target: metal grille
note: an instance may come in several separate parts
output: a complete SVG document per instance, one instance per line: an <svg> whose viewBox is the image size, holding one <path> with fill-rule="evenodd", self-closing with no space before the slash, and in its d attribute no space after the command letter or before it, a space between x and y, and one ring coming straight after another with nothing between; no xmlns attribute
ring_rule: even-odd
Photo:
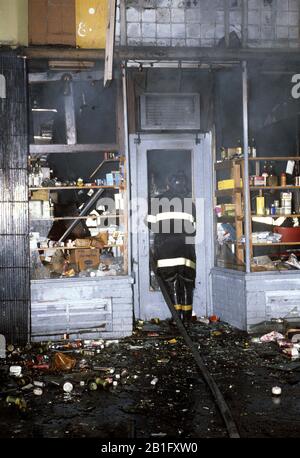
<svg viewBox="0 0 300 458"><path fill-rule="evenodd" d="M141 126L142 130L200 130L200 98L199 94L178 94L146 94L142 95L140 100L141 116Z"/></svg>
<svg viewBox="0 0 300 458"><path fill-rule="evenodd" d="M30 300L30 271L28 203L27 160L28 143L27 132L27 118L26 77L24 61L11 51L6 53L0 53L0 74L5 80L6 93L4 98L0 98L0 234L0 333L5 335L7 342L21 344L28 342L29 332Z"/></svg>

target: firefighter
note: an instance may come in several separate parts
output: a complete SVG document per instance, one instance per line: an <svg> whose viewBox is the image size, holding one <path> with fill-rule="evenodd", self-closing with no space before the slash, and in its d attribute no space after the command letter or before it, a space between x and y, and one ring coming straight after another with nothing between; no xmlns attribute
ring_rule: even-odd
<svg viewBox="0 0 300 458"><path fill-rule="evenodd" d="M193 292L195 286L196 266L196 260L194 239L195 235L195 209L192 198L189 194L186 177L183 172L177 172L176 174L169 177L166 191L162 195L151 199L151 210L147 219L150 230L154 232L154 257L157 264L157 272L163 280L172 300L174 307L182 321L186 323L191 321L192 316Z"/></svg>

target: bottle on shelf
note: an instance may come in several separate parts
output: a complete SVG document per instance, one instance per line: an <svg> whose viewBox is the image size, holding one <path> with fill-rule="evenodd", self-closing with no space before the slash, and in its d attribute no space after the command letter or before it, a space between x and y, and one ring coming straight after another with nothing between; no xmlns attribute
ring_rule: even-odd
<svg viewBox="0 0 300 458"><path fill-rule="evenodd" d="M295 162L294 173L294 182L295 186L300 186L300 175L299 162L297 161Z"/></svg>
<svg viewBox="0 0 300 458"><path fill-rule="evenodd" d="M271 164L269 168L269 175L267 179L267 185L271 187L279 186L278 185L278 178L274 171L273 165Z"/></svg>
<svg viewBox="0 0 300 458"><path fill-rule="evenodd" d="M223 161L227 159L227 155L225 147L221 147L220 152L221 160Z"/></svg>
<svg viewBox="0 0 300 458"><path fill-rule="evenodd" d="M237 154L240 158L241 156L242 158L243 152L242 144L240 139L238 139L237 142Z"/></svg>
<svg viewBox="0 0 300 458"><path fill-rule="evenodd" d="M262 216L266 215L265 214L265 199L262 193L262 190L259 191L259 196L256 197L256 214Z"/></svg>
<svg viewBox="0 0 300 458"><path fill-rule="evenodd" d="M253 158L256 158L257 154L257 152L256 143L254 138L253 137L249 143L250 152L250 156Z"/></svg>
<svg viewBox="0 0 300 458"><path fill-rule="evenodd" d="M280 186L286 186L287 181L286 180L286 173L284 172L282 172L280 178Z"/></svg>
<svg viewBox="0 0 300 458"><path fill-rule="evenodd" d="M264 185L266 186L268 182L269 172L269 168L266 160L264 163L263 169L262 176L264 179Z"/></svg>

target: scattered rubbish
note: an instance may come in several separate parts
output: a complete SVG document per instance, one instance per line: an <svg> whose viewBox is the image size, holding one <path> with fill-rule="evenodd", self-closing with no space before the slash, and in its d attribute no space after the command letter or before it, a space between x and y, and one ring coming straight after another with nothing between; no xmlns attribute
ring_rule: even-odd
<svg viewBox="0 0 300 458"><path fill-rule="evenodd" d="M151 321L152 324L160 324L160 319L158 318L152 318Z"/></svg>
<svg viewBox="0 0 300 458"><path fill-rule="evenodd" d="M156 377L151 381L151 385L155 386L158 382L158 378Z"/></svg>
<svg viewBox="0 0 300 458"><path fill-rule="evenodd" d="M38 381L34 381L33 384L35 386L40 388L44 388L45 387L45 383L43 382Z"/></svg>
<svg viewBox="0 0 300 458"><path fill-rule="evenodd" d="M70 393L73 391L73 387L74 388L72 383L70 382L65 382L63 386L63 391L66 393Z"/></svg>
<svg viewBox="0 0 300 458"><path fill-rule="evenodd" d="M34 385L30 383L26 385L21 388L22 391L27 391L32 389L33 387L34 389Z"/></svg>
<svg viewBox="0 0 300 458"><path fill-rule="evenodd" d="M220 331L214 331L210 334L214 337L217 337L222 335L223 333Z"/></svg>
<svg viewBox="0 0 300 458"><path fill-rule="evenodd" d="M273 387L272 388L272 394L275 396L280 396L282 392L282 391L281 387L275 386Z"/></svg>
<svg viewBox="0 0 300 458"><path fill-rule="evenodd" d="M89 391L97 391L98 387L98 386L95 380L90 380L88 383L88 387Z"/></svg>
<svg viewBox="0 0 300 458"><path fill-rule="evenodd" d="M208 325L209 325L210 321L209 318L203 317L199 317L197 321L203 324Z"/></svg>
<svg viewBox="0 0 300 458"><path fill-rule="evenodd" d="M177 340L175 338L170 340L167 342L170 344L176 344L177 342Z"/></svg>
<svg viewBox="0 0 300 458"><path fill-rule="evenodd" d="M299 356L299 349L295 347L290 347L292 348L283 348L282 352L286 355L287 355L292 358L298 358Z"/></svg>
<svg viewBox="0 0 300 458"><path fill-rule="evenodd" d="M63 353L59 352L58 352L54 354L53 365L53 370L62 371L69 371L75 367L76 363L76 359Z"/></svg>
<svg viewBox="0 0 300 458"><path fill-rule="evenodd" d="M258 337L253 337L251 340L252 343L258 344L262 343L261 339Z"/></svg>
<svg viewBox="0 0 300 458"><path fill-rule="evenodd" d="M113 345L119 345L119 340L107 340L105 343L105 347L107 348Z"/></svg>
<svg viewBox="0 0 300 458"><path fill-rule="evenodd" d="M43 395L43 391L42 388L36 387L35 387L33 391L34 395L38 396L42 396Z"/></svg>
<svg viewBox="0 0 300 458"><path fill-rule="evenodd" d="M20 377L22 373L22 367L20 366L11 366L9 370L10 375L16 377Z"/></svg>
<svg viewBox="0 0 300 458"><path fill-rule="evenodd" d="M287 339L288 339L295 343L300 341L300 329L288 329L286 333L286 335Z"/></svg>
<svg viewBox="0 0 300 458"><path fill-rule="evenodd" d="M280 333L276 331L273 331L269 333L264 335L260 338L261 342L272 342L277 341L285 338L284 337L281 333Z"/></svg>
<svg viewBox="0 0 300 458"><path fill-rule="evenodd" d="M6 398L6 403L10 405L14 404L15 405L21 410L24 411L26 410L27 406L26 400L22 397L18 397L8 396Z"/></svg>
<svg viewBox="0 0 300 458"><path fill-rule="evenodd" d="M0 334L0 359L5 359L6 357L6 340L4 335Z"/></svg>
<svg viewBox="0 0 300 458"><path fill-rule="evenodd" d="M102 388L103 389L104 389L108 388L110 384L109 380L105 379L97 378L95 380L96 385Z"/></svg>
<svg viewBox="0 0 300 458"><path fill-rule="evenodd" d="M211 323L215 323L219 321L220 319L219 317L215 315L211 315L209 318L209 320Z"/></svg>

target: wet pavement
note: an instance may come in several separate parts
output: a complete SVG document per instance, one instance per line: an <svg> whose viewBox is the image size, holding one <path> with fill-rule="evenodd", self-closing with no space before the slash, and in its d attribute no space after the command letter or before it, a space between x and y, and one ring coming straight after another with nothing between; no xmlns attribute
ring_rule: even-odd
<svg viewBox="0 0 300 458"><path fill-rule="evenodd" d="M228 438L226 429L209 390L203 381L189 349L184 343L175 326L166 321L159 323L139 323L133 336L117 342L79 342L68 345L66 341L58 348L50 348L56 344L34 345L30 348L18 350L10 348L6 360L0 360L0 438L21 438L25 437L44 438L170 438ZM298 437L300 433L300 362L289 358L280 351L276 342L264 343L253 342L251 336L222 323L204 324L195 321L189 328L189 333L225 398L242 437ZM53 364L57 352L73 359L75 366L69 370L56 369ZM8 375L12 365L21 365L23 379ZM46 383L41 396L34 395L33 381ZM272 396L272 389L275 385L281 387L283 393L278 397ZM69 380L74 387L71 393L64 392L63 386ZM88 389L97 378L101 379L95 392ZM14 403L16 398L24 400L21 406ZM107 387L100 385L105 379Z"/></svg>

